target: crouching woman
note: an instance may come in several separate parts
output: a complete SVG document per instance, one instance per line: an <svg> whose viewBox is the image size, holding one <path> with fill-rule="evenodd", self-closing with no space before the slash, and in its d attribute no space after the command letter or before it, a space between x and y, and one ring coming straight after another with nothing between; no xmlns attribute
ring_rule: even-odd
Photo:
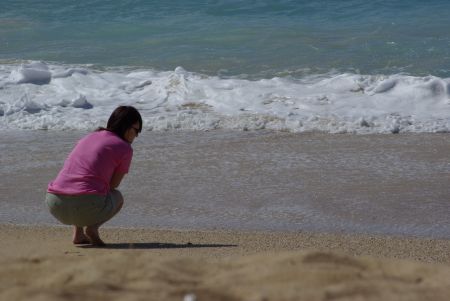
<svg viewBox="0 0 450 301"><path fill-rule="evenodd" d="M119 106L111 115L105 128L100 128L96 131L87 135L81 139L70 153L56 179L49 183L46 196L46 202L52 215L62 223L73 226L73 244L91 244L97 246L104 246L105 244L99 236L99 227L119 212L124 202L121 192L116 189L129 169L133 153L131 144L142 130L142 119L139 113L133 106Z"/></svg>

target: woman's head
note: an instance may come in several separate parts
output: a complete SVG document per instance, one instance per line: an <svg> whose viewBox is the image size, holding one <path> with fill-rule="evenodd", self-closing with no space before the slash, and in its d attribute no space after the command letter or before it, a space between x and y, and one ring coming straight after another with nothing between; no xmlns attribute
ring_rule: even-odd
<svg viewBox="0 0 450 301"><path fill-rule="evenodd" d="M120 106L115 109L109 118L107 125L106 130L113 132L126 141L132 143L135 137L141 132L142 128L142 119L140 113L134 107L130 106Z"/></svg>

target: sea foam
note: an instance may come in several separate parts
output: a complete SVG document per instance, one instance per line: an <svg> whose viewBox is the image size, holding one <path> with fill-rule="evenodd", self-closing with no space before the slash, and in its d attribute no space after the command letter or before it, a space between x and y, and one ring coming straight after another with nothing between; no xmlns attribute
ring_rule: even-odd
<svg viewBox="0 0 450 301"><path fill-rule="evenodd" d="M172 71L143 70L120 68L100 70L87 66L75 66L48 64L41 62L29 62L25 64L0 64L0 129L79 129L88 130L104 124L112 111L119 105L133 105L141 111L145 130L212 130L217 129L250 130L265 129L281 131L301 132L318 131L332 133L388 133L411 132L448 132L450 128L450 79L431 76L417 77L402 74L388 75L364 75L348 73L339 74L335 73L310 75L301 78L275 77L270 79L250 80L236 77L224 78L189 72L180 67Z"/></svg>

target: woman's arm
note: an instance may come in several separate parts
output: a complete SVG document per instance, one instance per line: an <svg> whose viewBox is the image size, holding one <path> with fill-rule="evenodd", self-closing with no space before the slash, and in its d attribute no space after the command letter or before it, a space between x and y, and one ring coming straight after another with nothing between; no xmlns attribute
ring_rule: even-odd
<svg viewBox="0 0 450 301"><path fill-rule="evenodd" d="M122 180L125 175L124 173L114 173L111 179L110 184L110 188L113 189L117 188L120 184Z"/></svg>

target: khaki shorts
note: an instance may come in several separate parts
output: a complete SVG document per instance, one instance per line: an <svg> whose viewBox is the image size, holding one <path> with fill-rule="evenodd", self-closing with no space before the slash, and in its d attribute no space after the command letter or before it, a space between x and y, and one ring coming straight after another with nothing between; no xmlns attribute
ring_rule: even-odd
<svg viewBox="0 0 450 301"><path fill-rule="evenodd" d="M48 193L47 192L45 201L49 208L52 215L63 224L69 225L73 225L81 227L86 226L90 226L105 222L113 217L117 211L118 207L122 204L122 196L120 192L116 190L114 190L105 196L97 195L81 195L73 196Z"/></svg>

